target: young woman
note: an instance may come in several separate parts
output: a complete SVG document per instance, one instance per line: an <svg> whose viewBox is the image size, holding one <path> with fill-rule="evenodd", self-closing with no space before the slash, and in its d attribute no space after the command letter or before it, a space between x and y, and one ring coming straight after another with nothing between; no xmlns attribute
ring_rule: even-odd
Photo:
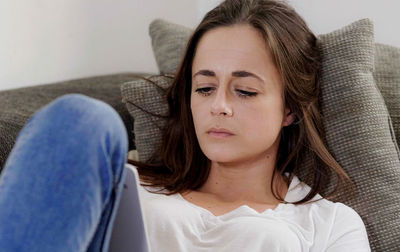
<svg viewBox="0 0 400 252"><path fill-rule="evenodd" d="M367 234L362 220L354 210L340 203L333 203L319 194L331 170L343 181L350 179L324 146L322 129L317 104L319 91L318 78L320 59L315 37L298 14L284 3L271 0L227 0L208 13L194 32L188 43L186 52L167 94L169 111L161 145L147 162L127 161L137 167L143 184L141 191L145 212L145 221L153 251L370 251ZM126 130L118 114L106 103L81 95L73 94L60 97L34 114L21 131L0 177L0 251L107 251L115 212L122 189L128 144ZM299 165L306 152L314 163L314 179L311 187L301 182L295 174L299 171Z"/></svg>
<svg viewBox="0 0 400 252"><path fill-rule="evenodd" d="M169 111L161 145L147 163L127 161L137 167L144 185L151 185L151 190L142 190L150 241L155 251L266 251L370 251L366 230L362 221L354 210L340 203L334 203L321 197L319 193L327 181L331 171L343 182L351 180L331 155L323 143L323 129L318 107L320 58L316 38L299 15L285 3L272 0L226 0L208 13L195 30L190 38L183 58L170 87L167 91ZM315 165L312 187L300 182L296 175L306 153Z"/></svg>

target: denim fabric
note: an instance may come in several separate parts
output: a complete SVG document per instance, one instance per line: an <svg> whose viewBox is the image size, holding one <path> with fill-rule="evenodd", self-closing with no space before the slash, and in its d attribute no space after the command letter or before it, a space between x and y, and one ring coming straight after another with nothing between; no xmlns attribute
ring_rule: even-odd
<svg viewBox="0 0 400 252"><path fill-rule="evenodd" d="M107 251L116 209L118 205L125 176L125 166L128 147L128 139L125 127L117 112L110 106L102 101L79 94L68 94L58 98L36 112L28 121L19 134L13 149L8 158L0 178L0 251L28 251L32 252L61 251Z"/></svg>

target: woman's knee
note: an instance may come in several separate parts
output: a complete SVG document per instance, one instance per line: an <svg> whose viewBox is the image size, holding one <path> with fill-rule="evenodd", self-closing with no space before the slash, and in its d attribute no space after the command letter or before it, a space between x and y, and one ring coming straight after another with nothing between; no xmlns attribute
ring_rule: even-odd
<svg viewBox="0 0 400 252"><path fill-rule="evenodd" d="M123 139L127 138L127 133L123 121L115 109L108 104L100 100L81 94L67 94L57 98L38 111L35 115L39 120L44 120L55 127L65 126L74 128L75 127L80 128L84 127L92 133L98 132L102 130L106 130L112 132L115 137L122 137Z"/></svg>
<svg viewBox="0 0 400 252"><path fill-rule="evenodd" d="M116 128L124 125L118 113L108 104L100 100L81 94L67 94L57 98L49 104L47 105L53 108L56 112L60 111L61 112L60 116L68 116L68 114L78 117L82 120L88 119L92 119L93 123L109 124L113 123Z"/></svg>
<svg viewBox="0 0 400 252"><path fill-rule="evenodd" d="M52 135L52 142L56 145L62 145L64 150L68 149L70 154L96 157L97 162L105 164L111 161L112 170L114 183L119 180L122 168L125 161L129 146L128 141L128 136L123 121L117 112L108 104L100 100L81 94L68 94L59 97L47 105L37 113L38 120L37 123L41 125L44 134L46 131L46 136ZM101 172L103 180L108 180L109 176L108 171ZM51 126L43 126L43 124L51 124ZM101 167L108 167L101 164ZM78 151L80 154L74 153Z"/></svg>
<svg viewBox="0 0 400 252"><path fill-rule="evenodd" d="M21 133L23 139L29 135L33 136L44 144L51 145L53 149L69 149L75 153L79 148L80 155L87 156L99 155L114 156L113 161L118 163L128 151L129 146L127 132L123 122L119 115L111 106L104 102L81 94L69 94L59 97L39 110L29 119Z"/></svg>

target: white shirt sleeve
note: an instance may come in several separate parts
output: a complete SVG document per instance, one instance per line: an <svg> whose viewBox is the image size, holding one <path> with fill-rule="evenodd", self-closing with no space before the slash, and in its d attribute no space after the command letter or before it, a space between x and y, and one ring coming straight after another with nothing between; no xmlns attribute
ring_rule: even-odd
<svg viewBox="0 0 400 252"><path fill-rule="evenodd" d="M361 252L369 252L371 251L366 230L365 226L361 218L356 211L349 207L339 202L337 209L335 219L328 242L326 252L340 252L344 251Z"/></svg>

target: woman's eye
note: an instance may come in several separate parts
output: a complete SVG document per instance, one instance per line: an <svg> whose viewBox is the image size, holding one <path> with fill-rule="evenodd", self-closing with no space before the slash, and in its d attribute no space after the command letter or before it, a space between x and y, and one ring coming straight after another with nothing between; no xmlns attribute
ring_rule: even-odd
<svg viewBox="0 0 400 252"><path fill-rule="evenodd" d="M194 91L204 96L208 96L212 94L210 93L216 88L210 87L207 87L203 88L199 88ZM236 90L237 92L239 97L244 98L253 97L251 96L255 96L258 94L255 92L251 92L243 90L237 89Z"/></svg>
<svg viewBox="0 0 400 252"><path fill-rule="evenodd" d="M211 94L211 90L214 89L210 87L207 87L203 88L199 88L194 91L197 92L202 95L205 96L207 96Z"/></svg>
<svg viewBox="0 0 400 252"><path fill-rule="evenodd" d="M248 97L256 96L258 94L255 92L251 92L237 89L236 91L238 91L239 97L247 98Z"/></svg>

